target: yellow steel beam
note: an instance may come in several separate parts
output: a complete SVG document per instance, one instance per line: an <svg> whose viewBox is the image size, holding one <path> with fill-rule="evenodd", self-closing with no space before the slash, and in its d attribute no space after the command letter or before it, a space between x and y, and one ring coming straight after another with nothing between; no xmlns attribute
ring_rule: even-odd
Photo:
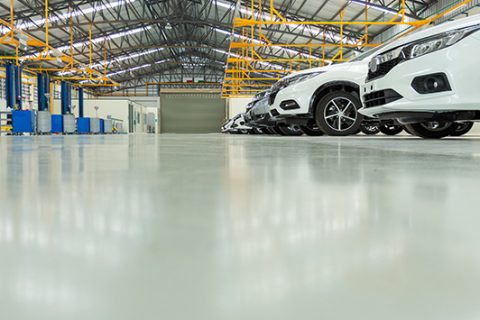
<svg viewBox="0 0 480 320"><path fill-rule="evenodd" d="M18 66L20 60L41 61L54 61L59 59L63 62L67 63L66 67L59 71L69 70L68 66L74 69L74 65L84 66L81 62L77 61L73 58L72 49L69 56L61 52L60 53L60 57L51 57L49 52L57 50L49 45L49 34L48 30L49 26L49 13L48 0L45 1L45 42L15 27L14 22L14 1L10 0L10 23L0 18L0 25L6 26L9 30L8 35L10 36L10 40L5 40L9 37L3 36L0 39L0 43L14 46L16 52L15 57L11 56L6 56L0 57L0 59L7 60L11 60L15 59ZM16 33L25 36L27 39L27 45L31 46L42 47L44 48L43 52L39 52L38 56L30 57L19 57L19 41L13 37ZM100 76L104 84L110 83L111 84L118 84L118 83L109 78L105 77L102 73L87 67L82 70L93 78L93 75ZM46 71L41 66L38 71Z"/></svg>

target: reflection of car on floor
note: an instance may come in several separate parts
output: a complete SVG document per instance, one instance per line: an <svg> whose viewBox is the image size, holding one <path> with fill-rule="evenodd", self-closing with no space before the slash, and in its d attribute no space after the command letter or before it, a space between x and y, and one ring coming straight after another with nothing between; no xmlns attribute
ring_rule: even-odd
<svg viewBox="0 0 480 320"><path fill-rule="evenodd" d="M409 132L424 138L440 138L455 134L460 124L465 131L470 129L464 123L480 119L480 96L478 88L480 81L480 65L476 54L480 51L480 14L471 17L449 22L407 35L382 49L370 60L367 80L362 89L364 107L359 111L364 115L381 119L394 119L403 124Z"/></svg>
<svg viewBox="0 0 480 320"><path fill-rule="evenodd" d="M247 125L245 120L244 113L240 113L235 116L227 121L226 121L222 127L222 133L228 133L247 134L252 130L252 127Z"/></svg>
<svg viewBox="0 0 480 320"><path fill-rule="evenodd" d="M366 119L356 111L361 108L359 92L360 85L364 82L368 69L368 63L372 55L380 49L374 49L362 54L348 63L337 64L303 71L285 77L272 86L269 98L271 121L291 125L300 125L305 133L312 136L325 134L336 136L342 136L359 133L362 123ZM381 125L377 119L371 121Z"/></svg>

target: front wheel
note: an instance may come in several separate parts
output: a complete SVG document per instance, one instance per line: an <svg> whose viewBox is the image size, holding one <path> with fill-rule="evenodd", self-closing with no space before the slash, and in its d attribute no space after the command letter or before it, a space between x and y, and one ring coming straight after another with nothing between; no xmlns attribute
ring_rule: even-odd
<svg viewBox="0 0 480 320"><path fill-rule="evenodd" d="M375 135L379 133L380 131L380 129L378 125L369 123L363 123L360 129L363 134L368 135Z"/></svg>
<svg viewBox="0 0 480 320"><path fill-rule="evenodd" d="M261 132L264 134L265 134L269 135L272 134L272 130L271 132L270 129L265 127L266 128L261 128Z"/></svg>
<svg viewBox="0 0 480 320"><path fill-rule="evenodd" d="M361 107L361 103L357 95L344 91L336 91L325 95L317 104L315 116L318 127L326 134L332 136L347 136L355 133L360 128L363 118L357 110Z"/></svg>
<svg viewBox="0 0 480 320"><path fill-rule="evenodd" d="M267 129L269 133L274 135L278 134L277 129L276 131L275 127L268 127Z"/></svg>
<svg viewBox="0 0 480 320"><path fill-rule="evenodd" d="M324 134L324 133L316 124L312 123L308 123L308 124L304 126L300 126L300 127L303 132L304 133L309 136L323 136Z"/></svg>
<svg viewBox="0 0 480 320"><path fill-rule="evenodd" d="M263 134L262 130L258 128L253 128L250 130L250 134L259 135L259 134Z"/></svg>
<svg viewBox="0 0 480 320"><path fill-rule="evenodd" d="M381 125L379 129L383 134L390 136L398 135L399 134L403 131L403 127L399 125L389 124L383 124L385 125Z"/></svg>
<svg viewBox="0 0 480 320"><path fill-rule="evenodd" d="M410 132L419 137L427 139L440 139L452 135L458 127L458 124L451 122L425 122L419 123L409 124L405 125L406 129Z"/></svg>
<svg viewBox="0 0 480 320"><path fill-rule="evenodd" d="M303 133L299 126L293 125L289 125L291 126L279 126L275 127L275 131L280 135L285 136L299 136L303 135Z"/></svg>
<svg viewBox="0 0 480 320"><path fill-rule="evenodd" d="M455 131L451 135L451 136L458 137L462 136L466 134L471 131L474 125L474 123L472 122L463 122L465 123L460 123Z"/></svg>

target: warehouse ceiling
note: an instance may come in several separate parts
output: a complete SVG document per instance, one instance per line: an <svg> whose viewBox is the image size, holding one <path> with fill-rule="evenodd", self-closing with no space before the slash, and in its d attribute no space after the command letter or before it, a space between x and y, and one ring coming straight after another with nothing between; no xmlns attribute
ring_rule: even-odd
<svg viewBox="0 0 480 320"><path fill-rule="evenodd" d="M70 16L72 16L73 45L76 59L89 66L89 25L91 24L93 48L92 67L101 72L107 64L107 76L121 84L121 88L131 88L143 85L147 81L162 81L177 82L200 75L206 82L222 82L230 41L240 35L232 33L233 18L246 16L245 2L224 0L131 0L75 1L49 0L49 44L65 53L70 53ZM341 0L284 0L275 2L275 8L290 20L304 21L311 20L338 20L341 9L345 9L345 20L364 20L365 2L360 0L345 1ZM15 26L42 40L46 39L45 22L45 2L34 0L14 0ZM298 26L273 25L264 28L264 32L273 43L306 43L319 37L315 30ZM369 20L390 20L399 9L400 1L390 1L377 0L369 2ZM407 16L411 19L416 19L437 0L406 0ZM0 19L10 21L10 0L0 0ZM345 35L354 41L363 35L363 26L345 28ZM327 41L333 42L338 41L338 26L328 26ZM271 49L264 54L275 56L290 56L298 53L279 49ZM21 49L20 56L37 54L40 50L34 46ZM372 26L369 30L370 38L385 31L386 26ZM13 49L3 44L0 48L0 54L11 54ZM55 66L55 60L46 63ZM268 5L263 11L269 12Z"/></svg>

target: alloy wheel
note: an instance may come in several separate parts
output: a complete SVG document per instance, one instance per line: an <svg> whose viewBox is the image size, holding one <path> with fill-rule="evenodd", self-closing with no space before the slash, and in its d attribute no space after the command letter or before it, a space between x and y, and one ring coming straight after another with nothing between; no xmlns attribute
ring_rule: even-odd
<svg viewBox="0 0 480 320"><path fill-rule="evenodd" d="M327 104L327 106L324 110L324 117L325 121L330 128L334 130L343 131L350 129L354 126L357 119L358 115L357 111L353 102L347 98L343 97L337 97L330 100Z"/></svg>

